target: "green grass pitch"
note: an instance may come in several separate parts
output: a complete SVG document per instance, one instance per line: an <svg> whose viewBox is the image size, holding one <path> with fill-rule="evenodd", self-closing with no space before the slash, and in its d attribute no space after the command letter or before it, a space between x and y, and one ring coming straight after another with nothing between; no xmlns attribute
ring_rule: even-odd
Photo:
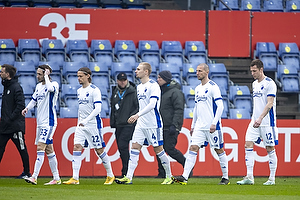
<svg viewBox="0 0 300 200"><path fill-rule="evenodd" d="M60 199L65 200L70 199L74 200L111 199L129 199L133 200L138 199L150 199L159 200L178 199L182 200L197 199L219 199L223 200L228 199L279 199L283 200L290 199L300 199L300 177L276 177L276 186L263 186L262 183L266 181L266 177L255 178L255 185L236 185L236 182L242 179L240 177L230 178L231 185L217 185L221 178L194 177L190 178L187 185L180 185L177 183L170 185L160 185L163 179L134 177L132 185L119 185L115 183L111 185L103 185L105 178L80 178L80 185L64 185L44 186L43 184L49 181L52 178L38 178L38 185L32 185L27 183L22 179L8 178L0 177L0 199L40 199ZM70 177L62 177L63 182Z"/></svg>

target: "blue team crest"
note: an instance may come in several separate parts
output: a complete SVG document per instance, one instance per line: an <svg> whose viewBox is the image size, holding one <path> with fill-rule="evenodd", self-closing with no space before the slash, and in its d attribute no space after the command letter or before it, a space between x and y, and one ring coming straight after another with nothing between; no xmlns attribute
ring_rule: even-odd
<svg viewBox="0 0 300 200"><path fill-rule="evenodd" d="M208 89L207 90L206 88L205 93L208 93Z"/></svg>
<svg viewBox="0 0 300 200"><path fill-rule="evenodd" d="M146 87L144 93L145 91L146 93L147 89Z"/></svg>
<svg viewBox="0 0 300 200"><path fill-rule="evenodd" d="M90 96L89 95L88 91L86 94L86 97Z"/></svg>
<svg viewBox="0 0 300 200"><path fill-rule="evenodd" d="M264 88L264 86L262 84L261 90L265 89Z"/></svg>
<svg viewBox="0 0 300 200"><path fill-rule="evenodd" d="M47 92L47 88L45 88L45 92Z"/></svg>

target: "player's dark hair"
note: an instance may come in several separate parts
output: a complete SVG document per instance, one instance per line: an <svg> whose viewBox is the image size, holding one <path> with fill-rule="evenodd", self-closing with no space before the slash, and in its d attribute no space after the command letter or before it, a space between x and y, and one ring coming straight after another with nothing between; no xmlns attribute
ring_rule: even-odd
<svg viewBox="0 0 300 200"><path fill-rule="evenodd" d="M263 63L261 60L257 59L256 59L252 61L250 65L250 67L252 67L256 65L258 69L264 68Z"/></svg>
<svg viewBox="0 0 300 200"><path fill-rule="evenodd" d="M12 78L15 76L17 69L13 66L8 64L4 64L3 63L2 68L5 68L5 73L6 71L9 75L11 79Z"/></svg>
<svg viewBox="0 0 300 200"><path fill-rule="evenodd" d="M88 79L89 83L93 82L92 81L92 78L91 77L92 73L90 69L87 67L83 67L78 70L79 71L80 71L84 73L86 75L90 75Z"/></svg>

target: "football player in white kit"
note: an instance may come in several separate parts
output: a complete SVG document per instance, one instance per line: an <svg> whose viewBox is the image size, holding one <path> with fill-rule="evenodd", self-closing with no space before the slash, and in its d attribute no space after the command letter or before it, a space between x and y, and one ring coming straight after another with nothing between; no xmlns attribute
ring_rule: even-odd
<svg viewBox="0 0 300 200"><path fill-rule="evenodd" d="M237 182L237 184L242 185L253 185L254 183L253 169L254 165L254 153L253 151L254 143L260 143L261 139L262 139L266 148L269 157L269 161L270 175L268 180L262 185L275 185L275 175L277 167L277 156L275 151L275 147L278 143L278 131L276 125L276 96L277 88L275 82L270 78L264 75L263 68L263 61L256 59L251 62L250 66L250 70L252 75L255 80L252 85L253 89L253 112L252 116L251 121L248 127L245 138L245 159L247 171L247 176L242 180Z"/></svg>
<svg viewBox="0 0 300 200"><path fill-rule="evenodd" d="M78 70L77 75L79 84L83 86L77 90L78 104L79 102L78 117L78 124L75 130L74 141L73 156L72 163L73 173L73 177L67 181L64 181L63 184L79 184L79 173L82 159L81 154L86 140L91 148L94 148L97 154L101 160L107 172L107 176L106 180L104 184L108 185L112 184L115 178L112 169L111 165L110 160L107 154L104 150L105 144L102 134L102 130L103 126L102 121L100 117L101 108L102 104L101 93L98 87L91 83L92 79L91 78L92 74L91 70L87 67L83 67Z"/></svg>
<svg viewBox="0 0 300 200"><path fill-rule="evenodd" d="M34 172L31 177L25 178L25 182L31 183L35 185L37 184L37 178L44 161L44 154L46 153L48 158L50 167L53 175L53 180L43 185L54 185L61 184L60 178L57 165L58 165L56 156L53 147L53 136L56 129L57 123L57 118L56 109L55 109L59 91L59 84L55 81L51 81L50 75L52 71L51 67L48 65L40 65L37 70L37 79L39 83L36 86L35 91L32 96L32 100L28 104L24 110L22 110L22 115L24 116L27 114L28 110L32 109L36 104L37 108L37 115L36 119L37 123L36 134L36 139L35 143L37 146L37 158L35 162Z"/></svg>
<svg viewBox="0 0 300 200"><path fill-rule="evenodd" d="M149 79L150 74L152 70L150 64L145 62L140 63L135 72L136 73L136 77L140 79L141 83L137 87L137 92L139 104L139 112L136 114L131 116L128 120L129 123L137 122L133 135L132 140L132 146L130 152L130 156L128 170L127 174L122 178L114 180L117 184L132 184L132 180L134 172L138 164L139 154L143 145L145 141L150 145L152 145L154 150L156 154L160 159L166 173L166 179L160 184L172 184L173 182L171 178L172 177L170 165L170 162L163 148L163 133L162 129L163 123L159 112L161 93L158 83L154 81Z"/></svg>
<svg viewBox="0 0 300 200"><path fill-rule="evenodd" d="M173 180L183 185L186 185L188 180L189 175L195 164L197 156L199 149L208 145L215 150L219 158L219 161L223 175L221 181L218 183L221 185L226 185L230 184L228 176L228 162L226 154L223 148L224 143L223 138L223 134L221 122L221 117L223 110L223 103L221 93L219 88L217 84L208 78L209 68L207 64L203 63L198 65L196 70L197 78L202 82L195 89L195 105L193 113L193 118L190 133L192 137L188 156L185 163L184 170L182 176L173 177Z"/></svg>

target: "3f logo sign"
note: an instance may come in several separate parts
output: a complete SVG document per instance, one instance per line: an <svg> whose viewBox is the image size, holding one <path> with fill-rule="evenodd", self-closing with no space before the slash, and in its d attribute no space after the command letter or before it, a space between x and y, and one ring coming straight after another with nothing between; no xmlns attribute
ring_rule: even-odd
<svg viewBox="0 0 300 200"><path fill-rule="evenodd" d="M78 39L83 40L87 40L88 38L88 31L86 30L75 30L76 24L90 24L90 14L66 14L66 18L64 18L61 14L55 13L48 13L41 18L39 25L41 26L48 27L51 23L55 23L56 27L51 29L51 35L52 37L56 37L56 39L61 39L64 44L65 44L66 40ZM64 37L62 33L66 27L68 30L68 37ZM42 38L40 42L44 39L49 39L47 38Z"/></svg>

